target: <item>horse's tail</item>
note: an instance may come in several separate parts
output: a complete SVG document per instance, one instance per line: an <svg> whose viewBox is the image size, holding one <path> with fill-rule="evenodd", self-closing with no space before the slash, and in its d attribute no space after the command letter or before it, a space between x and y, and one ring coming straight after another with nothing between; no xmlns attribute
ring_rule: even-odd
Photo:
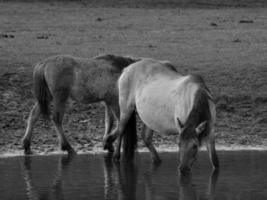
<svg viewBox="0 0 267 200"><path fill-rule="evenodd" d="M125 129L125 133L123 139L123 147L124 157L129 160L133 159L134 157L135 150L137 146L137 138L136 121L136 116L135 112L133 112L127 124Z"/></svg>
<svg viewBox="0 0 267 200"><path fill-rule="evenodd" d="M40 110L41 113L45 119L48 119L50 114L49 103L51 101L52 97L47 84L44 73L45 65L43 64L39 64L35 67L33 75L34 87L34 93L38 103Z"/></svg>

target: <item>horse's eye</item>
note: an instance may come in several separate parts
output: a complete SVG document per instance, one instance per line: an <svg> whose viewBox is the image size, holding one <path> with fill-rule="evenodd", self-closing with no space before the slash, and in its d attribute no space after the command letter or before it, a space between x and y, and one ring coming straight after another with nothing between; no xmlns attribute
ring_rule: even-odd
<svg viewBox="0 0 267 200"><path fill-rule="evenodd" d="M197 149L198 146L195 144L193 145L193 149Z"/></svg>

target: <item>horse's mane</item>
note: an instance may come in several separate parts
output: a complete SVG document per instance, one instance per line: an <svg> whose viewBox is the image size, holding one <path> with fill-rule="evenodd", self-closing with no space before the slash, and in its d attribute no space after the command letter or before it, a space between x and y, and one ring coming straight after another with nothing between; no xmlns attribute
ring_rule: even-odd
<svg viewBox="0 0 267 200"><path fill-rule="evenodd" d="M184 130L182 134L181 133L181 138L186 140L190 138L195 137L195 131L191 130L194 129L202 122L211 120L211 113L208 100L212 100L210 93L207 87L204 82L203 78L201 76L197 75L191 75L191 78L192 76L194 82L200 85L195 95L194 104L184 125ZM200 143L205 136L207 136L209 127L209 123L207 123L207 126L205 130L200 134L198 138Z"/></svg>
<svg viewBox="0 0 267 200"><path fill-rule="evenodd" d="M125 68L131 64L140 60L139 58L135 58L130 56L118 56L110 54L104 54L106 55L101 55L96 57L96 59L99 59L104 60L108 62L111 62L111 65L115 67L117 70L121 71Z"/></svg>
<svg viewBox="0 0 267 200"><path fill-rule="evenodd" d="M167 61L163 60L165 61L160 61L160 63L167 67L169 70L173 71L178 72L176 68L171 62L166 60Z"/></svg>

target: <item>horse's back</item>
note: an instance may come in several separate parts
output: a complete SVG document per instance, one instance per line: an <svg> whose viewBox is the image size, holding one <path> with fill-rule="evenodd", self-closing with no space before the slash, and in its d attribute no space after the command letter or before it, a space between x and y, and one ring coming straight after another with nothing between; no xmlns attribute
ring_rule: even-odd
<svg viewBox="0 0 267 200"><path fill-rule="evenodd" d="M41 67L43 68L46 81L49 88L53 96L67 96L77 101L80 101L84 103L88 103L95 102L103 100L108 92L111 93L116 88L116 82L122 70L114 65L107 57L97 57L90 59L86 58L82 58L66 55L59 55L50 57L40 62L36 65L35 70L36 71ZM114 63L118 65L118 62Z"/></svg>
<svg viewBox="0 0 267 200"><path fill-rule="evenodd" d="M169 80L167 79L177 78L178 74L175 68L170 62L166 61L159 61L149 58L143 58L143 59L132 64L123 70L123 72L120 78L120 82L128 82L128 84L132 84L136 86L137 87L141 87L146 84L151 82L152 80L159 79L164 79Z"/></svg>

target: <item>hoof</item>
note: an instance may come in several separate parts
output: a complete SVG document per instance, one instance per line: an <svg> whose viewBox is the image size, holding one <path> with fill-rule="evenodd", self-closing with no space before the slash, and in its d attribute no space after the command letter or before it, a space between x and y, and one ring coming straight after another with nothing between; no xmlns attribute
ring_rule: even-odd
<svg viewBox="0 0 267 200"><path fill-rule="evenodd" d="M72 156L73 154L73 156L77 154L75 150L71 148L72 149L66 150L68 151L68 155Z"/></svg>
<svg viewBox="0 0 267 200"><path fill-rule="evenodd" d="M75 151L71 146L71 145L67 143L67 144L62 145L61 148L62 151L66 151L70 154L73 153L71 154L75 153Z"/></svg>
<svg viewBox="0 0 267 200"><path fill-rule="evenodd" d="M112 145L115 140L117 138L111 135L109 135L104 139L103 143L104 149L108 149L111 145L112 147Z"/></svg>
<svg viewBox="0 0 267 200"><path fill-rule="evenodd" d="M32 152L31 151L30 144L31 144L29 140L28 139L23 139L22 141L25 155L26 154L31 154Z"/></svg>
<svg viewBox="0 0 267 200"><path fill-rule="evenodd" d="M114 152L114 148L113 145L106 145L108 144L104 145L103 149L106 150L108 150L109 153L113 153Z"/></svg>
<svg viewBox="0 0 267 200"><path fill-rule="evenodd" d="M24 154L27 155L32 155L33 153L31 149L29 148L28 148L24 150Z"/></svg>

